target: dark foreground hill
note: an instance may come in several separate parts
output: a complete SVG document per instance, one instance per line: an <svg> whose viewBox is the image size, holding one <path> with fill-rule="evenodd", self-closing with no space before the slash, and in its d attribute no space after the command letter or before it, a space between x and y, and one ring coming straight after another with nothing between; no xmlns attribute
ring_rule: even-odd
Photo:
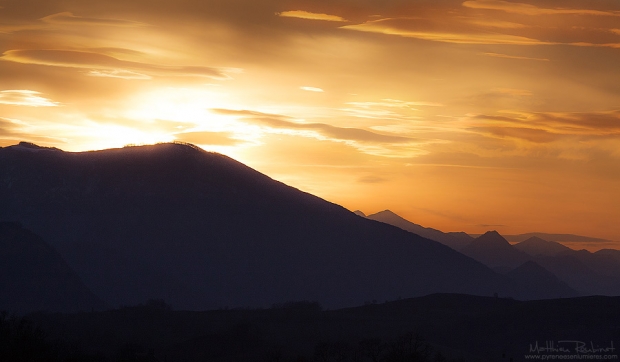
<svg viewBox="0 0 620 362"><path fill-rule="evenodd" d="M29 231L24 229L18 223L0 222L0 310L21 313L38 310L72 312L100 309L104 307L103 303L94 295L87 288L76 274L53 248L36 235Z"/></svg>
<svg viewBox="0 0 620 362"><path fill-rule="evenodd" d="M528 298L537 296L518 286L507 277L496 274L485 266L445 246L386 224L364 219L339 206L280 183L225 156L206 152L190 145L165 144L90 152L70 153L24 143L0 149L0 219L20 221L55 247L91 290L111 305L132 305L151 299L163 299L178 308L200 310L219 307L264 306L291 300L315 300L330 308L360 305L367 301L380 301L425 295L436 292L448 292Z"/></svg>
<svg viewBox="0 0 620 362"><path fill-rule="evenodd" d="M510 361L517 362L534 359L525 357L531 355L552 359L570 359L571 355L581 354L583 359L596 359L597 355L606 358L617 355L620 320L620 297L586 297L522 302L508 299L449 294L437 294L424 297L338 310L322 311L315 303L295 303L264 310L221 310L201 312L173 312L160 303L103 312L72 314L37 314L27 317L45 330L50 342L61 336L65 344L81 346L83 354L99 356L98 361L256 361L266 362L313 361L382 362L403 361L456 361L469 362ZM578 342L599 351L574 351ZM549 343L568 352L544 351Z"/></svg>

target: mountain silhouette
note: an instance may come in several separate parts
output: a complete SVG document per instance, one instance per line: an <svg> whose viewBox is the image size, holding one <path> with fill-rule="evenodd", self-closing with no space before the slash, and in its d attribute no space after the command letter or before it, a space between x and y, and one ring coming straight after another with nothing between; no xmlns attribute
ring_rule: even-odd
<svg viewBox="0 0 620 362"><path fill-rule="evenodd" d="M456 250L460 250L474 239L464 232L450 233L444 233L436 229L424 227L409 221L389 210L385 210L380 212L366 216L367 218L392 225L429 239L439 242Z"/></svg>
<svg viewBox="0 0 620 362"><path fill-rule="evenodd" d="M539 256L536 260L540 265L554 274L572 288L578 291L583 295L604 295L611 296L620 295L620 279L616 276L603 274L596 270L579 258L578 254L568 252L553 256Z"/></svg>
<svg viewBox="0 0 620 362"><path fill-rule="evenodd" d="M77 275L51 246L44 242L40 237L25 229L19 223L9 222L0 222L0 310L21 313L43 310L54 312L76 312L103 308L104 304L85 286Z"/></svg>
<svg viewBox="0 0 620 362"><path fill-rule="evenodd" d="M544 255L549 256L558 255L565 252L573 250L559 243L552 241L548 241L535 236L514 245L513 246L514 248L524 252L532 256Z"/></svg>
<svg viewBox="0 0 620 362"><path fill-rule="evenodd" d="M489 231L473 240L473 242L466 246L460 252L475 259L492 268L515 268L530 259L529 255L521 251L516 249L504 238L496 231Z"/></svg>
<svg viewBox="0 0 620 362"><path fill-rule="evenodd" d="M199 310L223 307L261 307L293 300L314 300L329 308L360 305L367 301L419 296L437 292L452 292L482 295L498 294L520 298L536 297L506 277L443 245L391 226L363 218L339 206L276 181L228 157L184 144L164 144L87 152L72 153L25 144L0 148L0 219L19 221L53 245L91 290L111 305L134 305L149 299L164 299L176 308Z"/></svg>
<svg viewBox="0 0 620 362"><path fill-rule="evenodd" d="M537 237L545 240L563 242L610 242L610 240L586 236L570 234L557 234L537 232L533 232L529 233L514 235L505 235L504 237L510 242L518 243L526 240L532 237Z"/></svg>
<svg viewBox="0 0 620 362"><path fill-rule="evenodd" d="M579 293L570 287L556 276L535 262L530 260L509 272L505 274L520 284L526 285L533 290L544 299L574 297L579 296Z"/></svg>
<svg viewBox="0 0 620 362"><path fill-rule="evenodd" d="M604 255L609 256L620 262L620 250L612 249L602 249L598 251L593 254L600 255Z"/></svg>

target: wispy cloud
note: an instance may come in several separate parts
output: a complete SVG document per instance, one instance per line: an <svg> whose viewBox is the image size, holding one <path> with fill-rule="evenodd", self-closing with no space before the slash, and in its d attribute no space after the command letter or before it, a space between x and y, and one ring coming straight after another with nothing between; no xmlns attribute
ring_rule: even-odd
<svg viewBox="0 0 620 362"><path fill-rule="evenodd" d="M231 78L218 68L199 66L168 66L122 60L105 54L90 52L67 50L57 50L39 49L37 50L7 50L0 59L19 63L87 69L96 72L89 75L102 76L113 76L116 71L118 75L126 76L131 72L146 73L150 75L169 76L183 76L204 77L218 79L226 79Z"/></svg>
<svg viewBox="0 0 620 362"><path fill-rule="evenodd" d="M5 90L0 92L0 104L14 105L18 106L41 107L55 107L60 105L60 103L52 101L44 97L40 96L40 92L29 90Z"/></svg>
<svg viewBox="0 0 620 362"><path fill-rule="evenodd" d="M153 78L151 76L139 73L126 70L114 69L112 70L92 70L87 72L87 75L97 77L104 77L125 79L129 79L148 80Z"/></svg>
<svg viewBox="0 0 620 362"><path fill-rule="evenodd" d="M499 20L483 19L473 19L469 21L472 24L485 27L489 27L505 29L518 29L527 27L526 25L518 23L506 21Z"/></svg>
<svg viewBox="0 0 620 362"><path fill-rule="evenodd" d="M317 87L303 86L299 88L306 91L315 92L324 92L324 90L320 88Z"/></svg>
<svg viewBox="0 0 620 362"><path fill-rule="evenodd" d="M320 13L316 13L299 10L292 11L284 11L276 14L279 16L284 17L300 18L302 19L317 20L327 21L342 22L346 22L347 20L339 16Z"/></svg>
<svg viewBox="0 0 620 362"><path fill-rule="evenodd" d="M310 131L314 133L314 136L310 133L301 133L299 134L314 137L319 136L334 140L339 140L376 143L404 143L417 141L414 139L402 136L375 133L364 129L339 127L334 126L322 123L306 123L294 122L291 118L280 115L263 113L254 111L241 110L213 109L215 113L240 117L246 122L275 129L298 131Z"/></svg>
<svg viewBox="0 0 620 362"><path fill-rule="evenodd" d="M129 27L144 26L145 24L139 22L121 19L103 18L97 18L76 16L69 12L63 12L51 15L39 19L45 23L56 24L83 25L93 25L116 26Z"/></svg>
<svg viewBox="0 0 620 362"><path fill-rule="evenodd" d="M528 113L524 112L520 113L509 114L505 116L499 116L479 115L474 118L515 124L516 125L536 125L540 127L545 127L559 133L570 134L597 134L601 135L606 134L616 134L620 133L620 110L603 112L548 112Z"/></svg>
<svg viewBox="0 0 620 362"><path fill-rule="evenodd" d="M570 112L511 113L504 115L477 115L470 118L468 122L470 131L504 138L506 137L520 139L535 143L548 143L566 139L581 140L592 140L597 138L620 137L620 111L611 111L609 112L590 112L586 113Z"/></svg>
<svg viewBox="0 0 620 362"><path fill-rule="evenodd" d="M498 53L480 53L483 55L493 57L504 58L508 59L525 60L545 61L549 61L549 59L543 58L537 58L520 56L510 55Z"/></svg>
<svg viewBox="0 0 620 362"><path fill-rule="evenodd" d="M234 146L238 144L244 142L234 138L234 133L228 132L219 132L199 131L197 132L188 132L178 133L174 135L175 139L179 141L186 142L194 144L203 145L228 146Z"/></svg>
<svg viewBox="0 0 620 362"><path fill-rule="evenodd" d="M616 11L605 11L586 9L572 9L550 8L542 8L529 4L503 1L499 0L473 0L463 2L463 6L470 8L490 10L498 10L510 13L529 15L557 15L561 14L570 15L583 15L606 16L620 16L620 12Z"/></svg>
<svg viewBox="0 0 620 362"><path fill-rule="evenodd" d="M386 19L374 20L359 24L342 26L341 28L358 31L399 36L409 38L415 38L424 40L442 42L462 44L486 44L509 45L532 45L551 44L551 43L522 36L497 33L479 32L460 32L421 30L410 30L403 26L402 21L407 19L388 18Z"/></svg>
<svg viewBox="0 0 620 362"><path fill-rule="evenodd" d="M418 119L419 117L413 114L421 107L442 107L443 104L434 102L414 101L405 101L385 98L378 101L354 101L345 103L347 107L339 109L351 116L361 118L387 120L405 120Z"/></svg>
<svg viewBox="0 0 620 362"><path fill-rule="evenodd" d="M555 141L561 138L562 135L542 129L523 127L490 126L482 126L478 127L471 127L470 130L481 133L485 133L502 138L506 137L526 140L535 143L547 143Z"/></svg>

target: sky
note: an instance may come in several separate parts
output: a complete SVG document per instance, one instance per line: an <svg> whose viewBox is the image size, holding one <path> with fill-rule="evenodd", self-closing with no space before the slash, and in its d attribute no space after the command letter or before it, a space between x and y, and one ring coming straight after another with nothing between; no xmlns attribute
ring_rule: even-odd
<svg viewBox="0 0 620 362"><path fill-rule="evenodd" d="M0 0L0 147L26 141L74 152L173 141L188 142L229 156L273 178L353 210L371 213L389 209L416 223L446 231L518 233L531 232L572 233L620 241L620 0L539 0L535 1L463 0L260 0Z"/></svg>

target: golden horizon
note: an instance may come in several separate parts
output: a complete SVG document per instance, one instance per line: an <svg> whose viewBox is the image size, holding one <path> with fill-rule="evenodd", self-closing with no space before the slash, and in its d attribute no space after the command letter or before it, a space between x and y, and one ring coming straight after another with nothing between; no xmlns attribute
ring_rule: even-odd
<svg viewBox="0 0 620 362"><path fill-rule="evenodd" d="M389 209L415 223L445 231L485 232L490 226L505 234L540 232L575 234L620 241L620 102L620 2L575 0L561 9L553 0L409 2L387 1L376 3L271 0L266 2L206 0L107 2L105 7L94 1L4 1L0 2L0 147L25 141L73 152L179 140L225 154L278 180L353 210L374 211Z"/></svg>

